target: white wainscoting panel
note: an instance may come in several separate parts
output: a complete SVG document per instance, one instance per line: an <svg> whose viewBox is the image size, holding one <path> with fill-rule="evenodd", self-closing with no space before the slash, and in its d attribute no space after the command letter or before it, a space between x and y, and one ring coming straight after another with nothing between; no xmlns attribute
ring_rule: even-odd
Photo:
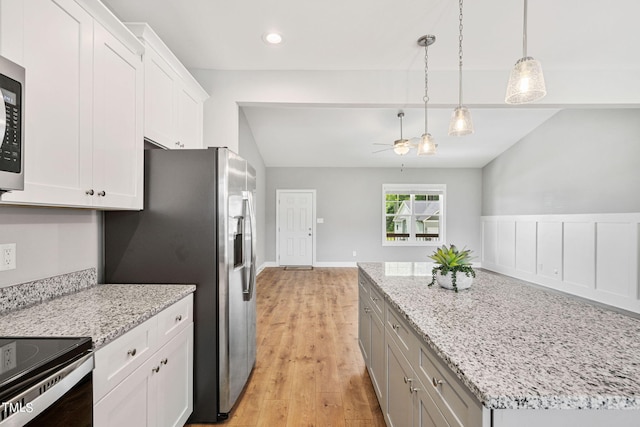
<svg viewBox="0 0 640 427"><path fill-rule="evenodd" d="M568 293L634 312L640 313L640 213L623 214L530 215L482 216L482 268L494 271Z"/></svg>
<svg viewBox="0 0 640 427"><path fill-rule="evenodd" d="M537 237L537 223L534 221L521 221L515 222L516 228L515 266L518 271L529 274L535 274L537 261L536 256L537 246L536 241Z"/></svg>
<svg viewBox="0 0 640 427"><path fill-rule="evenodd" d="M596 246L595 223L589 222L565 222L563 239L564 281L574 285L587 287L591 289L595 288L595 264L596 260L595 255Z"/></svg>
<svg viewBox="0 0 640 427"><path fill-rule="evenodd" d="M563 223L556 221L539 221L537 228L537 274L553 280L562 280L562 241Z"/></svg>
<svg viewBox="0 0 640 427"><path fill-rule="evenodd" d="M507 267L515 268L515 260L516 254L515 250L516 238L516 234L515 221L498 221L497 238L497 245L498 263Z"/></svg>
<svg viewBox="0 0 640 427"><path fill-rule="evenodd" d="M497 255L497 229L497 221L487 222L483 221L482 226L482 236L483 241L482 248L482 260L483 264L486 262L492 264L498 264Z"/></svg>
<svg viewBox="0 0 640 427"><path fill-rule="evenodd" d="M627 223L608 223L597 225L597 264L596 287L600 291L626 297L632 293L631 284L631 270L627 268L620 268L620 265L629 265L632 261L632 247L633 243L629 237L632 235L632 225Z"/></svg>

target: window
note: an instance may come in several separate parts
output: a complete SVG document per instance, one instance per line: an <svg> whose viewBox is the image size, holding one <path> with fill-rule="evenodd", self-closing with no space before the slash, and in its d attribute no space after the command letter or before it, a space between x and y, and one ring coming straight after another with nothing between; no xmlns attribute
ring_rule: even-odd
<svg viewBox="0 0 640 427"><path fill-rule="evenodd" d="M442 184L383 184L383 245L396 246L418 246L439 245L445 243L445 215L444 211L446 186Z"/></svg>

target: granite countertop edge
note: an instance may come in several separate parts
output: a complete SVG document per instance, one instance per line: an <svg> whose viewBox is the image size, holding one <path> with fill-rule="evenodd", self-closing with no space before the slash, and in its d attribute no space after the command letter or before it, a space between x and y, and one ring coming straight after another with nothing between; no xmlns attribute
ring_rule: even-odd
<svg viewBox="0 0 640 427"><path fill-rule="evenodd" d="M485 392L473 381L467 375L452 358L437 345L429 335L428 331L424 331L407 311L407 308L400 304L379 284L377 279L371 276L366 269L367 265L383 264L385 263L358 263L358 268L383 295L385 299L409 324L414 331L436 354L440 359L469 390L480 402L484 406L489 409L538 409L587 409L610 410L640 410L640 395L631 396L625 395L579 395L551 396L529 395L497 395ZM493 274L489 270L484 273ZM524 283L513 279L520 283Z"/></svg>

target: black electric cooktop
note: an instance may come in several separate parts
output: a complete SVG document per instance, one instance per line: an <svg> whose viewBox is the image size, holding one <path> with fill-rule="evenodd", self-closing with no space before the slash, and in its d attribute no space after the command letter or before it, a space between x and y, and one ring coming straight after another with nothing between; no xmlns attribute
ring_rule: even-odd
<svg viewBox="0 0 640 427"><path fill-rule="evenodd" d="M60 366L65 365L90 351L92 347L92 339L87 337L0 337L0 401L45 375L53 369Z"/></svg>

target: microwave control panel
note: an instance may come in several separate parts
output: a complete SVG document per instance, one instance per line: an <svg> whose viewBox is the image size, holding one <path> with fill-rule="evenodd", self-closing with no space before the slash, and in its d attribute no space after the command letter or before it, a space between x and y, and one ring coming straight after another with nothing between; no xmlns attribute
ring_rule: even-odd
<svg viewBox="0 0 640 427"><path fill-rule="evenodd" d="M22 163L22 122L21 109L22 101L21 97L22 91L22 84L0 73L0 91L2 95L2 101L0 101L0 107L4 104L5 116L4 126L2 126L2 121L0 118L0 131L4 130L0 147L0 171L17 173L21 173Z"/></svg>

